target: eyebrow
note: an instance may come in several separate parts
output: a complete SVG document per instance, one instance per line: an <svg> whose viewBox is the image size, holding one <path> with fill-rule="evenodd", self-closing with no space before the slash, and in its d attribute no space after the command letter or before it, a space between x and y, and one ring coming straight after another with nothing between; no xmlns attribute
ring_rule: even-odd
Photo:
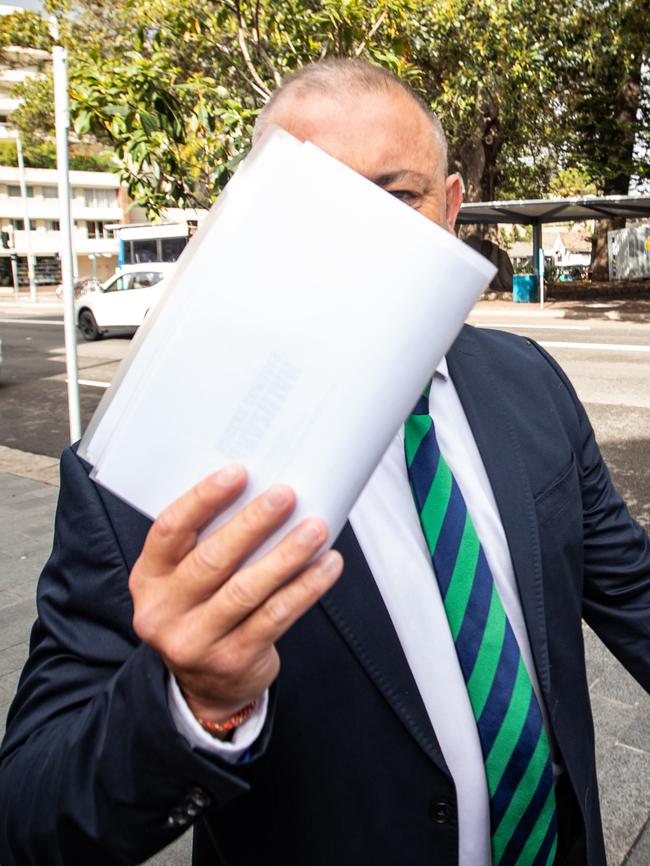
<svg viewBox="0 0 650 866"><path fill-rule="evenodd" d="M431 177L422 173L406 169L386 173L369 178L374 184L384 188L395 182L406 181L414 181L418 182L425 187L429 186L431 182Z"/></svg>

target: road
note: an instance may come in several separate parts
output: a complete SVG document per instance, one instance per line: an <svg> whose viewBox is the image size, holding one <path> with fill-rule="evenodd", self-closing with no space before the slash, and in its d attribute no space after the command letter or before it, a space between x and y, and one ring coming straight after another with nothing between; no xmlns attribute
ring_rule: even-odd
<svg viewBox="0 0 650 866"><path fill-rule="evenodd" d="M565 369L590 414L599 439L619 485L643 522L650 523L650 460L650 325L644 322L554 318L553 311L543 317L535 310L481 306L469 319L476 326L510 330L541 342ZM3 343L4 364L0 372L0 445L57 457L68 442L68 423L62 317L57 305L39 305L39 309L0 304L0 337ZM119 338L79 344L78 351L82 425L86 425L130 344L129 339Z"/></svg>
<svg viewBox="0 0 650 866"><path fill-rule="evenodd" d="M646 527L650 528L650 323L635 321L614 321L598 319L571 320L529 315L513 310L512 315L504 316L502 311L491 312L483 307L469 318L471 323L481 327L496 327L518 333L541 343L565 370L587 410L617 486L635 515Z"/></svg>

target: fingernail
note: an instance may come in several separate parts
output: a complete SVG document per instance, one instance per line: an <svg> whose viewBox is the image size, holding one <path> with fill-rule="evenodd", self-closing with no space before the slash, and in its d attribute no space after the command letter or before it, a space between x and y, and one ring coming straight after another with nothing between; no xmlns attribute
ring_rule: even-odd
<svg viewBox="0 0 650 866"><path fill-rule="evenodd" d="M217 472L215 477L218 484L222 486L230 486L240 479L244 471L242 466L238 464L233 464L223 468L218 472Z"/></svg>
<svg viewBox="0 0 650 866"><path fill-rule="evenodd" d="M278 510L287 505L290 497L289 489L285 486L281 485L274 485L264 495L263 501L266 507L270 510Z"/></svg>
<svg viewBox="0 0 650 866"><path fill-rule="evenodd" d="M342 561L342 557L335 551L328 551L319 561L319 568L324 573L331 576L341 571Z"/></svg>
<svg viewBox="0 0 650 866"><path fill-rule="evenodd" d="M308 521L301 526L299 530L299 537L302 543L309 546L314 545L325 539L322 525L315 521Z"/></svg>

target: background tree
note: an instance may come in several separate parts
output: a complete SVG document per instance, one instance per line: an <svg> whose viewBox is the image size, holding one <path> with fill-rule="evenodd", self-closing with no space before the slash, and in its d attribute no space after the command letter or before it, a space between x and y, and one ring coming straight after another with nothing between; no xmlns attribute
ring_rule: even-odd
<svg viewBox="0 0 650 866"><path fill-rule="evenodd" d="M548 0L392 0L383 3L354 0L196 0L191 4L175 0L48 0L48 9L58 17L62 39L69 51L73 117L77 134L103 141L115 151L119 170L133 199L155 212L168 205L209 206L248 147L254 117L283 76L309 61L333 55L362 56L391 68L410 83L439 114L449 135L451 164L464 175L469 200L539 196L566 188L603 188L616 163L624 172L641 170L629 164L630 145L649 129L647 115L631 117L643 100L643 85L634 92L634 84L642 74L648 23L641 14L645 0L578 0L557 5ZM45 95L34 92L32 105L26 98L24 124L37 116ZM51 109L51 98L41 108Z"/></svg>
<svg viewBox="0 0 650 866"><path fill-rule="evenodd" d="M494 198L500 188L517 195L540 189L552 172L557 123L548 119L555 78L549 56L557 51L553 6L546 0L440 0L435 4L405 0L384 3L332 0L316 3L303 0L212 3L201 0L189 7L175 0L120 0L109 7L104 2L76 3L73 15L62 18L62 29L73 56L71 64L77 130L105 137L116 149L131 196L155 209L169 202L206 206L213 199L248 145L254 116L284 75L309 61L332 55L363 56L390 67L410 83L441 116L450 136L452 163L465 177L469 199ZM51 4L55 12L69 12L69 5Z"/></svg>
<svg viewBox="0 0 650 866"><path fill-rule="evenodd" d="M395 49L410 9L408 3L325 2L320 4L255 2L219 3L201 0L189 7L178 0L120 0L109 7L102 2L77 4L74 9L53 3L50 7L61 17L61 33L70 50L71 87L76 130L80 135L90 132L114 146L131 197L155 211L169 204L209 207L248 147L255 116L284 74L311 60L331 54L369 56L408 76L408 64Z"/></svg>
<svg viewBox="0 0 650 866"><path fill-rule="evenodd" d="M650 11L646 0L581 0L573 7L568 26L569 37L565 73L571 73L566 83L566 99L572 122L566 129L568 164L576 167L592 180L600 195L627 195L633 178L639 181L650 177ZM625 219L599 220L592 250L592 264L595 277L607 279L607 231L625 226Z"/></svg>
<svg viewBox="0 0 650 866"><path fill-rule="evenodd" d="M20 101L18 108L13 111L10 119L21 131L25 164L29 167L50 168L56 165L56 151L54 121L53 86L50 55L53 46L50 25L41 14L27 10L0 16L0 62L9 67L22 68L26 65L25 49L29 49L28 62L40 68L40 73L15 85L12 94ZM74 169L105 170L113 166L112 155L90 138L83 141L72 139L70 151L70 167ZM0 155L4 164L18 165L15 141L6 141Z"/></svg>
<svg viewBox="0 0 650 866"><path fill-rule="evenodd" d="M495 199L499 190L524 195L540 188L548 178L552 165L550 157L556 146L553 106L557 104L555 68L552 59L561 47L556 26L556 6L544 0L446 0L433 4L423 4L413 24L414 59L420 71L420 83L427 100L446 122L450 135L452 165L461 171L466 183L466 195L470 201Z"/></svg>
<svg viewBox="0 0 650 866"><path fill-rule="evenodd" d="M53 43L48 23L40 13L29 10L15 12L0 16L0 58L6 63L6 53L3 57L3 49L12 46L50 51Z"/></svg>

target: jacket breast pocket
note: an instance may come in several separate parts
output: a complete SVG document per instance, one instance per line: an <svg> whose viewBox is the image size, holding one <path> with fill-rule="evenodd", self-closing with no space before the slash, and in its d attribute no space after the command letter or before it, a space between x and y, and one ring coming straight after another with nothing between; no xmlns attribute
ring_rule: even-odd
<svg viewBox="0 0 650 866"><path fill-rule="evenodd" d="M575 518L582 510L581 494L575 455L572 452L570 461L551 482L542 489L534 498L539 523L543 526L555 523L561 518Z"/></svg>

